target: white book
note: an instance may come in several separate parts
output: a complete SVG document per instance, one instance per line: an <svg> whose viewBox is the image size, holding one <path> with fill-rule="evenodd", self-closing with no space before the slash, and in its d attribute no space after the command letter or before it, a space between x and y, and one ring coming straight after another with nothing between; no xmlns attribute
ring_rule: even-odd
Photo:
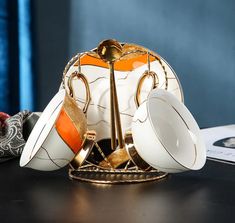
<svg viewBox="0 0 235 223"><path fill-rule="evenodd" d="M226 126L222 126L204 129L200 130L202 131L203 138L204 136L207 152L207 158L210 159L232 164L235 164L235 125L228 125Z"/></svg>

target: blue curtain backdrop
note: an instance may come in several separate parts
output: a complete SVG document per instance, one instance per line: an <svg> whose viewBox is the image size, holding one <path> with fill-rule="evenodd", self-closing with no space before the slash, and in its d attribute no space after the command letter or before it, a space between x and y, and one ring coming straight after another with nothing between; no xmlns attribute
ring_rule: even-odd
<svg viewBox="0 0 235 223"><path fill-rule="evenodd" d="M0 110L12 114L16 113L20 110L26 109L33 110L34 108L33 82L32 61L32 56L31 11L31 4L30 0L1 0L0 3L0 91Z"/></svg>
<svg viewBox="0 0 235 223"><path fill-rule="evenodd" d="M233 0L162 0L120 0L116 1L104 0L96 0L91 2L86 0L70 0L70 42L69 52L70 58L75 53L94 48L101 39L113 38L126 42L137 43L157 52L166 59L176 72L181 82L183 88L185 99L185 103L194 116L201 127L210 127L218 125L223 125L235 123L235 1ZM50 10L47 17L43 14L43 20L47 21L54 17ZM61 31L54 31L53 36L58 36ZM46 5L48 1L37 0L41 3ZM47 39L52 38L52 31ZM55 5L56 0L49 1ZM48 60L46 55L44 55L44 61ZM42 66L49 67L45 62ZM59 13L54 10L54 15ZM46 32L42 35L48 35ZM45 96L48 93L44 91Z"/></svg>

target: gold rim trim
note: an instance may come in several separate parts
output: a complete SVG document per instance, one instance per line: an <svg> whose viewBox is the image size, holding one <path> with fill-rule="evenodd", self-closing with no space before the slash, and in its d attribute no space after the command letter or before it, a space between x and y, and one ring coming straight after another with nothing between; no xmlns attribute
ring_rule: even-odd
<svg viewBox="0 0 235 223"><path fill-rule="evenodd" d="M82 166L85 161L89 155L93 148L95 144L96 134L96 132L94 131L87 131L85 135L85 139L81 150L77 153L73 160L71 161L70 166L73 170L75 170Z"/></svg>
<svg viewBox="0 0 235 223"><path fill-rule="evenodd" d="M152 167L142 159L135 148L133 140L132 133L129 131L125 133L124 140L126 145L126 149L128 152L130 158L132 162L142 170L147 171L148 171L152 169Z"/></svg>

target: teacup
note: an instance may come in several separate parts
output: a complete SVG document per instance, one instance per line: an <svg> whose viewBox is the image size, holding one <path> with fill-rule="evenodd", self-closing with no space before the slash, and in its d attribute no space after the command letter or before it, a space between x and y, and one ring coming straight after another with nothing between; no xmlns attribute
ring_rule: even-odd
<svg viewBox="0 0 235 223"><path fill-rule="evenodd" d="M92 143L85 143L87 134L87 121L84 113L77 105L74 99L64 90L60 90L53 98L44 110L32 131L27 141L20 160L20 167L27 167L44 171L49 171L58 169L63 167L72 161L75 156L80 153L85 153L80 157L83 159L90 150L87 147L88 144L92 146ZM83 78L82 74L76 74L74 77L76 76L81 79ZM88 85L85 79L83 81L87 87ZM89 103L88 99L85 109L86 109ZM83 161L85 160L79 160L81 165ZM86 151L83 151L83 146L86 145L84 149Z"/></svg>
<svg viewBox="0 0 235 223"><path fill-rule="evenodd" d="M132 123L132 134L135 147L139 155L150 165L158 170L170 173L175 173L190 170L198 170L204 166L206 159L206 151L204 142L198 126L195 120L185 105L181 102L172 94L164 90L155 88L150 93L146 101L142 103L135 113Z"/></svg>

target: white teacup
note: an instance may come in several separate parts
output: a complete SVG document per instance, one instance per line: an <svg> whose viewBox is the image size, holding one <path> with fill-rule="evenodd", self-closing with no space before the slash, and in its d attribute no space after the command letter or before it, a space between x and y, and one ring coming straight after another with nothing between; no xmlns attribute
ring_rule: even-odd
<svg viewBox="0 0 235 223"><path fill-rule="evenodd" d="M132 133L135 147L139 155L150 165L158 170L170 173L175 173L190 170L198 170L204 166L206 159L206 151L203 139L198 126L195 120L185 105L178 100L174 95L165 90L157 89L153 89L150 93L146 101L142 103L135 113L132 123Z"/></svg>
<svg viewBox="0 0 235 223"><path fill-rule="evenodd" d="M79 109L74 99L67 94L65 90L60 90L49 103L41 115L33 129L28 139L21 156L20 163L20 167L28 167L39 170L49 171L58 169L68 164L82 148L82 147L87 129L86 119L84 114L80 108Z"/></svg>
<svg viewBox="0 0 235 223"><path fill-rule="evenodd" d="M30 135L24 148L20 161L20 166L28 167L39 170L48 171L55 170L63 167L73 160L73 168L79 167L83 163L93 147L96 134L93 132L87 130L87 121L85 115L90 102L90 91L87 79L81 72L74 72L68 80L70 96L64 89L59 91L49 103L41 115ZM78 107L74 98L72 98L74 92L72 84L72 78L78 78L84 83L86 90L86 101L83 110Z"/></svg>

